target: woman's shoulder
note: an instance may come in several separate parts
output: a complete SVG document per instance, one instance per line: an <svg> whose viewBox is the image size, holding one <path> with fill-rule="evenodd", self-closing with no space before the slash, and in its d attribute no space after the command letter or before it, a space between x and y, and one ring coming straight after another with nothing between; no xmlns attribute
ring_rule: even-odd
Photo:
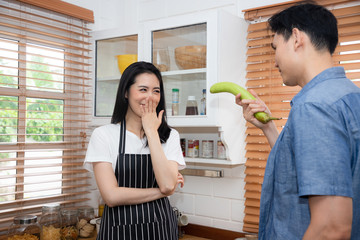
<svg viewBox="0 0 360 240"><path fill-rule="evenodd" d="M172 128L170 128L170 133L169 138L174 138L172 137L179 138L179 133L176 129Z"/></svg>
<svg viewBox="0 0 360 240"><path fill-rule="evenodd" d="M94 134L112 134L119 130L119 124L105 124L107 125L100 126L94 129L93 135Z"/></svg>

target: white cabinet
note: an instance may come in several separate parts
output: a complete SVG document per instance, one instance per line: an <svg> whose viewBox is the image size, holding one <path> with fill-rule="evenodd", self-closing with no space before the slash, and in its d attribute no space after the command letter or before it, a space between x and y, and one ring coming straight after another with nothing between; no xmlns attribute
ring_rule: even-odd
<svg viewBox="0 0 360 240"><path fill-rule="evenodd" d="M213 10L206 12L184 15L157 20L145 22L142 30L144 42L140 44L145 59L159 65L162 73L165 89L165 95L169 125L178 129L183 138L200 140L200 157L202 152L202 140L214 140L214 156L216 156L216 142L221 139L227 150L227 160L212 158L186 158L186 162L195 162L219 164L237 164L245 162L245 125L240 107L236 105L234 96L226 93L216 94L211 94L209 90L213 83L224 81L234 82L244 86L246 67L245 59L246 53L246 39L247 23L242 19L221 10ZM199 108L203 89L206 89L206 115L200 115L200 109L197 115L185 115L187 96L195 96ZM171 115L172 95L172 88L179 89L180 101L179 114L175 116ZM203 49L205 49L205 54L201 56ZM181 51L186 47L189 51ZM186 55L194 57L186 59Z"/></svg>
<svg viewBox="0 0 360 240"><path fill-rule="evenodd" d="M92 36L94 49L93 54L94 61L93 64L94 83L93 81L94 90L93 99L94 103L92 124L96 126L110 123L110 119L112 115L119 81L121 76L121 67L126 66L126 63L129 63L138 59L138 33L133 31L129 31L118 29L110 29L112 30L97 31L93 32Z"/></svg>
<svg viewBox="0 0 360 240"><path fill-rule="evenodd" d="M244 86L246 69L246 37L247 25L246 21L219 9L210 11L165 18L146 22L139 24L138 29L126 31L117 29L92 33L95 45L94 78L94 110L93 125L102 125L110 122L117 88L121 74L117 66L116 55L136 54L139 60L152 62L161 70L164 83L168 121L169 125L177 129L180 133L182 138L200 140L200 158L186 158L186 162L192 162L233 165L245 162L245 123L242 117L242 110L235 102L234 96L227 93L211 94L209 90L213 83L224 81L234 82ZM202 152L202 140L214 140L214 158L201 158ZM186 103L189 96L194 96L197 102L198 114L194 115L186 115ZM179 108L178 115L172 115L172 89L179 89ZM216 159L217 140L222 140L226 148L227 159ZM200 115L201 98L203 97L203 88L206 92L206 114Z"/></svg>

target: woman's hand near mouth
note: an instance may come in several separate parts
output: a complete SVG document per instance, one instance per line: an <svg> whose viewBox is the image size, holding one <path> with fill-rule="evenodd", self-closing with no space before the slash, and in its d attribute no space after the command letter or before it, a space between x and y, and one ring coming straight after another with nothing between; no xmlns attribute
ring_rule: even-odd
<svg viewBox="0 0 360 240"><path fill-rule="evenodd" d="M142 121L142 125L145 133L148 136L154 133L157 133L157 131L162 121L162 118L164 110L160 111L158 116L157 117L156 108L158 103L154 101L150 96L148 99L147 97L145 104L141 106L142 115L141 117Z"/></svg>

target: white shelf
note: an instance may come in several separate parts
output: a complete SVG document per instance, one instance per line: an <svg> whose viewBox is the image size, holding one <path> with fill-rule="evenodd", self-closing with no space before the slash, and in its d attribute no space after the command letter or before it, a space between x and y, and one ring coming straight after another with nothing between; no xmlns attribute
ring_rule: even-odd
<svg viewBox="0 0 360 240"><path fill-rule="evenodd" d="M182 70L169 71L163 72L161 72L162 76L166 76L179 75L189 74L200 73L206 73L207 68L200 68L196 69Z"/></svg>
<svg viewBox="0 0 360 240"><path fill-rule="evenodd" d="M188 163L201 163L206 164L223 165L236 165L241 164L226 159L208 158L194 158L184 157L185 162Z"/></svg>
<svg viewBox="0 0 360 240"><path fill-rule="evenodd" d="M117 75L115 76L99 77L95 80L99 81L119 81L121 77L121 75Z"/></svg>

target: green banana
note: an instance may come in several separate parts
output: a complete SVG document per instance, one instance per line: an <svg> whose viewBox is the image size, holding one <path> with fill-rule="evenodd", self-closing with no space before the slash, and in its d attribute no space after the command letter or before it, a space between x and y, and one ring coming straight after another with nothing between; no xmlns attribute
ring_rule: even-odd
<svg viewBox="0 0 360 240"><path fill-rule="evenodd" d="M211 86L210 91L212 93L217 93L226 92L231 93L236 96L240 93L241 93L241 99L247 99L256 100L256 98L249 92L247 90L236 84L231 82L218 82L220 83L216 83ZM269 116L270 115L265 112L258 112L254 114L254 115L256 119L265 124L272 120L279 120L282 118L277 118Z"/></svg>

